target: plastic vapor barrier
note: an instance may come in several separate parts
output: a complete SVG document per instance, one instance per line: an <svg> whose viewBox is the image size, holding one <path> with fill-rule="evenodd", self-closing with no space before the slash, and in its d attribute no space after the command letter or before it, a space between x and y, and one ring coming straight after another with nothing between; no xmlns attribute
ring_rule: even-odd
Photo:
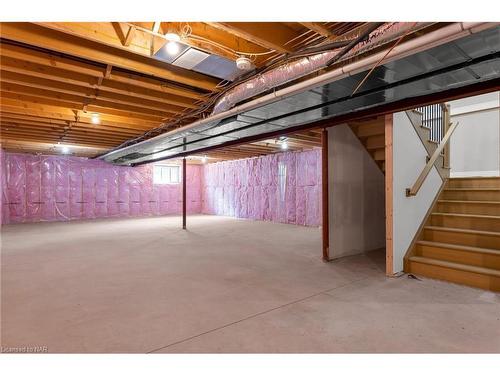
<svg viewBox="0 0 500 375"><path fill-rule="evenodd" d="M203 167L202 209L203 213L278 222L311 226L319 226L321 222L321 158L320 149L315 149L310 151L281 153L254 158L208 164Z"/></svg>
<svg viewBox="0 0 500 375"><path fill-rule="evenodd" d="M50 156L6 153L1 152L1 180L3 211L1 218L3 223L13 223L47 221L58 221L114 217L129 217L174 214L180 214L182 205L182 184L163 185L153 184L153 164L135 168L115 166L102 161L68 156ZM201 213L201 167L196 165L187 165L187 209L189 213Z"/></svg>
<svg viewBox="0 0 500 375"><path fill-rule="evenodd" d="M50 156L8 153L0 151L0 184L2 200L1 220L2 224L47 221L62 221L84 219L129 217L180 214L182 207L182 184L162 185L153 183L153 163L133 168L112 165L102 161L68 156ZM187 165L187 213L204 213L311 226L319 226L321 221L321 172L320 149L301 152L287 152L254 158L208 164L203 166Z"/></svg>

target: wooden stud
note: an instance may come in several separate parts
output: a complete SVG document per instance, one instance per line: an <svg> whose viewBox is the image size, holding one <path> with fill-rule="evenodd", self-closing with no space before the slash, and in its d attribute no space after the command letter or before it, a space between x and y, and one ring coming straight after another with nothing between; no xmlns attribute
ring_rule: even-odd
<svg viewBox="0 0 500 375"><path fill-rule="evenodd" d="M386 222L385 226L386 228L386 274L389 276L394 273L393 262L393 115L389 114L384 116L385 136L385 200Z"/></svg>
<svg viewBox="0 0 500 375"><path fill-rule="evenodd" d="M328 133L327 129L323 129L321 134L322 146L322 214L322 256L324 261L330 261L329 246L329 201L328 168Z"/></svg>

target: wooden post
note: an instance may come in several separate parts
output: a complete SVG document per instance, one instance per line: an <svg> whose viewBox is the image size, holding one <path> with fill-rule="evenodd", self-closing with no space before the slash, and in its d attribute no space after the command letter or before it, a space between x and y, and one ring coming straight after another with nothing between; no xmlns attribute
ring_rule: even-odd
<svg viewBox="0 0 500 375"><path fill-rule="evenodd" d="M385 192L386 240L386 275L393 275L393 114L385 115Z"/></svg>
<svg viewBox="0 0 500 375"><path fill-rule="evenodd" d="M328 133L327 129L323 129L321 134L322 148L322 253L323 261L330 261L329 250L329 206L328 195L329 191L328 184Z"/></svg>
<svg viewBox="0 0 500 375"><path fill-rule="evenodd" d="M183 158L182 165L182 185L183 183L182 190L182 198L183 196L182 203L182 216L183 214L182 227L184 229L186 229L186 208L187 206L186 201L187 203L186 196L186 182L187 178L186 169L186 158Z"/></svg>

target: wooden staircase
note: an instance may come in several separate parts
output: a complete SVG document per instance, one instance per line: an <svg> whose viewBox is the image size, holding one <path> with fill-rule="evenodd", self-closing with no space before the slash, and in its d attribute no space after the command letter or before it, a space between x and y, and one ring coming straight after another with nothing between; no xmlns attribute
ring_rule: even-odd
<svg viewBox="0 0 500 375"><path fill-rule="evenodd" d="M385 128L384 115L361 121L357 121L349 123L350 127L355 134L375 161L381 170L385 173Z"/></svg>
<svg viewBox="0 0 500 375"><path fill-rule="evenodd" d="M414 243L406 255L404 268L406 272L494 291L500 291L500 176L490 178L453 178L448 180L434 205Z"/></svg>
<svg viewBox="0 0 500 375"><path fill-rule="evenodd" d="M423 118L423 114L418 110L414 109L406 111L406 113L412 125L415 130L428 154L428 158L430 158L438 147L439 143L431 139L431 128L427 126ZM443 180L449 177L449 168L446 164L446 162L444 154L440 154L434 165Z"/></svg>

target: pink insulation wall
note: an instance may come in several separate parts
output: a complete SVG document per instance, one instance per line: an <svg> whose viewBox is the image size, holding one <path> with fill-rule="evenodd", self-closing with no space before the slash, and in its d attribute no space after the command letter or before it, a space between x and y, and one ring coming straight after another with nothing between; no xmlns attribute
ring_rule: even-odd
<svg viewBox="0 0 500 375"><path fill-rule="evenodd" d="M0 152L0 171L2 194L2 223L9 223L68 220L113 217L129 217L151 215L177 214L181 212L182 199L181 184L171 185L161 185L153 184L153 165L147 165L135 168L114 166L101 161L68 156L40 156ZM201 166L187 165L187 208L189 213L201 213Z"/></svg>
<svg viewBox="0 0 500 375"><path fill-rule="evenodd" d="M245 218L311 226L319 226L321 222L321 161L319 148L310 151L281 153L255 158L209 164L203 167L202 180L202 212L208 214L222 215Z"/></svg>

